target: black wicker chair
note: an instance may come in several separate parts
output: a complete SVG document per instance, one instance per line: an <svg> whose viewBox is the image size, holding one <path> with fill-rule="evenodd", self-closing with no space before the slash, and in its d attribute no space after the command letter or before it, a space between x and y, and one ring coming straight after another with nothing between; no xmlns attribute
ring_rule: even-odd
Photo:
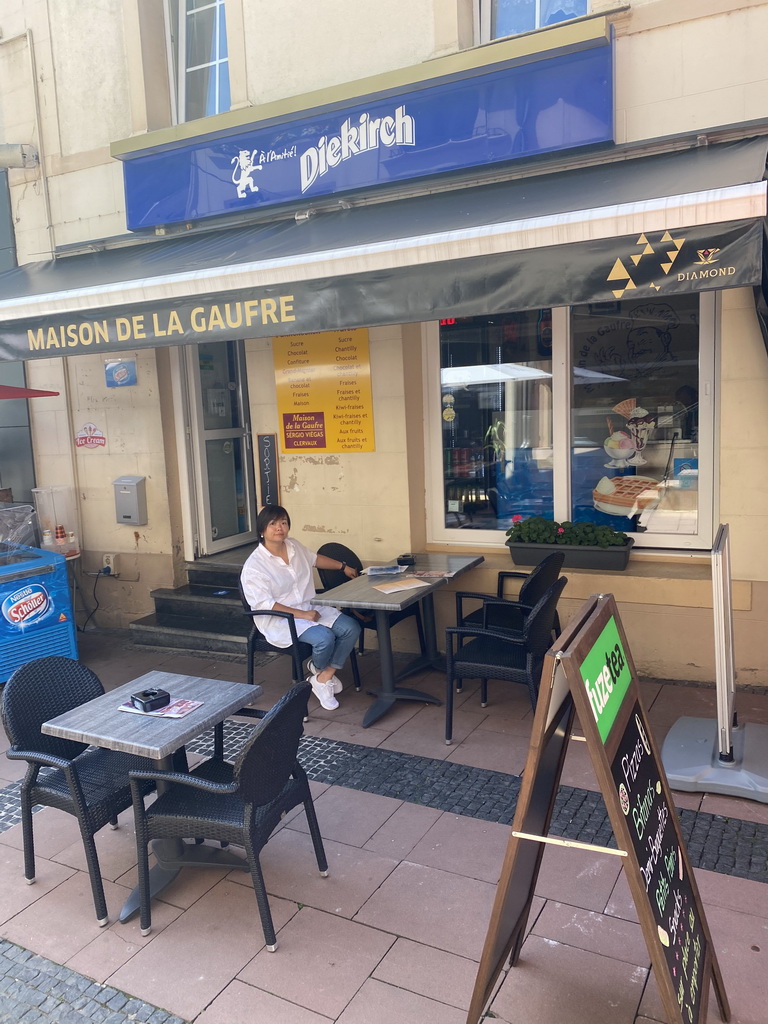
<svg viewBox="0 0 768 1024"><path fill-rule="evenodd" d="M318 553L346 563L359 571L363 568L362 563L356 554L349 548L339 543L331 542L323 545L318 549ZM390 613L390 627L410 617L415 617L421 655L426 656L425 639L419 601L402 610ZM348 578L342 570L317 569L318 573L325 590L330 590L347 582ZM375 615L350 610L346 614L355 615L362 626L358 645L360 654L364 654L364 637L366 629L376 631Z"/></svg>
<svg viewBox="0 0 768 1024"><path fill-rule="evenodd" d="M140 898L140 925L143 936L151 930L148 844L152 839L200 836L245 847L267 948L274 952L277 943L259 858L260 853L283 814L303 803L320 873L326 877L328 866L306 774L296 759L311 687L305 681L291 689L267 712L233 764L214 758L202 763L189 773L145 771L131 773L137 843ZM147 782L157 782L158 799L145 807L142 788Z"/></svg>
<svg viewBox="0 0 768 1024"><path fill-rule="evenodd" d="M544 657L552 642L552 628L558 600L567 582L567 577L560 577L548 590L526 618L521 634L474 627L451 627L446 630L446 721L445 742L450 745L452 737L454 681L459 680L455 692L462 692L461 681L465 678L481 678L481 707L487 707L487 690L488 678L527 685L531 706L535 709Z"/></svg>
<svg viewBox="0 0 768 1024"><path fill-rule="evenodd" d="M497 582L497 593L495 597L480 593L460 591L456 593L456 626L474 626L482 628L502 629L522 633L525 621L531 610L557 579L564 561L564 553L556 552L547 556L529 573L514 571L499 571ZM517 598L513 600L505 597L505 584L508 579L523 579ZM464 599L481 600L481 607L464 614ZM552 628L557 635L560 631L559 618L556 610Z"/></svg>
<svg viewBox="0 0 768 1024"><path fill-rule="evenodd" d="M132 804L128 770L148 768L153 763L145 758L99 748L92 749L86 744L54 737L40 732L43 723L103 694L104 690L97 676L82 663L64 657L52 656L31 661L17 669L5 684L2 699L2 720L11 743L7 758L28 761L28 768L21 785L20 799L26 881L31 885L35 879L35 861L32 808L36 805L55 807L77 818L85 851L98 923L102 926L108 924L108 914L94 836L107 823L117 829L117 815ZM142 784L146 790L153 788L150 782Z"/></svg>
<svg viewBox="0 0 768 1024"><path fill-rule="evenodd" d="M304 662L312 656L312 646L300 640L295 627L295 618L291 613L278 611L271 609L251 609L240 580L239 591L244 613L250 617L251 625L247 640L247 684L254 685L254 655L256 651L286 655L290 655L292 660L292 680L294 684L307 679L307 674L304 668ZM287 620L291 637L291 645L286 648L277 647L268 642L256 624L254 616L277 616ZM360 692L361 684L355 653L353 650L350 657L350 665L356 690ZM262 717L263 713L249 709L252 717ZM238 714L249 714L248 708Z"/></svg>

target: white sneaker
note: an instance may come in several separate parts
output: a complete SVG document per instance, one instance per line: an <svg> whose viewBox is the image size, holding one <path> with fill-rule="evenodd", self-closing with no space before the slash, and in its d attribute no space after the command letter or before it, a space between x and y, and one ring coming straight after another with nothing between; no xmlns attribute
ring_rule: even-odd
<svg viewBox="0 0 768 1024"><path fill-rule="evenodd" d="M340 693L343 689L343 685L340 679L335 674L330 681L333 687L333 694ZM307 665L308 670L311 675L317 675L317 670L314 664L311 660L308 660Z"/></svg>
<svg viewBox="0 0 768 1024"><path fill-rule="evenodd" d="M334 695L333 683L331 681L324 683L318 682L317 677L314 673L310 678L310 682L313 692L318 699L322 707L327 710L334 710L340 706Z"/></svg>

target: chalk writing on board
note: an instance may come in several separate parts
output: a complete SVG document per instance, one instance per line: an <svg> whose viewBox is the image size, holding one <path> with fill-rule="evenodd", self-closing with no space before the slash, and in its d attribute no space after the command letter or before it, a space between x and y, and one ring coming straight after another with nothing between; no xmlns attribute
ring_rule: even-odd
<svg viewBox="0 0 768 1024"><path fill-rule="evenodd" d="M706 948L706 943L675 825L676 810L668 805L661 782L658 765L648 740L646 724L639 704L635 703L611 766L611 773L618 792L620 806L627 820L629 836L636 856L668 970L684 1021L697 1021L699 1016Z"/></svg>

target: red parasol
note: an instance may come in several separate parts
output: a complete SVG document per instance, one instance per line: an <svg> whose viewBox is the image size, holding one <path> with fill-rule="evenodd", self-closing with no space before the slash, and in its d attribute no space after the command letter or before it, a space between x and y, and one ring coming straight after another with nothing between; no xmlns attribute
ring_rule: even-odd
<svg viewBox="0 0 768 1024"><path fill-rule="evenodd" d="M31 389L0 384L0 399L22 399L51 396L56 396L60 393L52 391Z"/></svg>

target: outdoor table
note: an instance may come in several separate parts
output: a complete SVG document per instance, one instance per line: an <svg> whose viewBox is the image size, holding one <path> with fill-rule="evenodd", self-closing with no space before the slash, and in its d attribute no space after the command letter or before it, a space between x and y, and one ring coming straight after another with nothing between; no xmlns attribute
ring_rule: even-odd
<svg viewBox="0 0 768 1024"><path fill-rule="evenodd" d="M441 705L440 699L419 690L396 686L398 680L428 668L445 667L437 646L433 591L484 561L483 556L434 553L414 554L415 564L407 567L404 573L396 575L360 576L312 598L312 605L330 606L345 610L369 611L375 614L380 656L381 688L366 692L377 698L365 713L362 725L368 727L378 720L399 700L417 701ZM390 636L390 613L404 609L417 601L421 601L426 652L410 662L396 676ZM376 584L406 579L415 571L443 572L450 575L422 579L423 586L387 594L375 589Z"/></svg>
<svg viewBox="0 0 768 1024"><path fill-rule="evenodd" d="M149 758L154 761L159 770L173 770L173 754L191 740L252 702L262 692L259 686L158 671L151 671L43 724L42 733ZM186 843L181 839L155 840L152 845L156 863L150 871L150 889L153 897L169 884L184 866L248 869L247 861L226 849ZM129 700L132 694L150 688L165 689L173 699L183 698L202 702L201 706L181 718L165 718L120 711L119 706ZM119 917L124 923L139 910L139 895L137 886L123 905ZM164 784L158 783L161 792Z"/></svg>

